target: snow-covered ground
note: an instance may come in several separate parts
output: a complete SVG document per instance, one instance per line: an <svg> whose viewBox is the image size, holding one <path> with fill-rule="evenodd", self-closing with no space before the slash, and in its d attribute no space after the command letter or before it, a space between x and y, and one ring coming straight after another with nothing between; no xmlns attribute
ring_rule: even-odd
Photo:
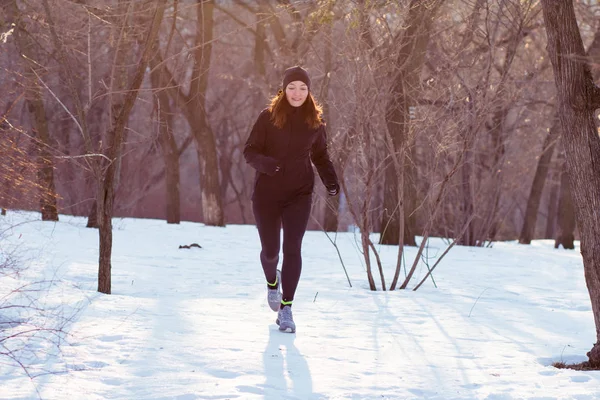
<svg viewBox="0 0 600 400"><path fill-rule="evenodd" d="M0 219L0 251L6 252L17 244L20 260L29 267L17 277L0 275L0 291L5 294L19 283L43 279L33 296L57 318L70 318L59 352L33 338L26 352L19 353L33 379L7 357L0 357L0 399L355 399L600 399L600 373L554 369L552 362L582 362L595 340L595 329L579 251L555 250L551 241L536 241L530 247L513 243L494 243L492 248L454 247L434 272L437 289L429 279L418 291L370 292L358 239L352 232L334 235L352 283L350 287L334 246L323 232L307 231L303 249L303 273L293 307L297 334L280 333L274 323L275 315L266 305L266 286L258 259L259 242L255 226L208 227L191 222L173 226L157 220L115 219L112 271L112 296L97 293L98 231L85 228L86 219L62 215L59 223L40 222L38 213L10 213ZM386 267L386 283L391 282L397 251L395 246L376 246ZM427 251L430 266L447 246L445 240L433 239ZM421 262L413 282L420 281L427 267ZM411 265L416 248L406 249L407 268ZM37 318L42 326L53 326L53 317ZM180 245L199 243L203 248L179 249ZM22 304L24 295L12 298Z"/></svg>

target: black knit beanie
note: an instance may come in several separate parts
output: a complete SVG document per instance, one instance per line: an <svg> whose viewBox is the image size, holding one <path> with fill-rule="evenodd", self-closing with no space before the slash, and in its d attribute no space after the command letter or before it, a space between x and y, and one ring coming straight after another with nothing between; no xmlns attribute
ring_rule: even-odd
<svg viewBox="0 0 600 400"><path fill-rule="evenodd" d="M297 81L301 81L305 83L310 91L311 82L307 71L301 67L295 66L285 70L284 74L283 83L283 91L290 82Z"/></svg>

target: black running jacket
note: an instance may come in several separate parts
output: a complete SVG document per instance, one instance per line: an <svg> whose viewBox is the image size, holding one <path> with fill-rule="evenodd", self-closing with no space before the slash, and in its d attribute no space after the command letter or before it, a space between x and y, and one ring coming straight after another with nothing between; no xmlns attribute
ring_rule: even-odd
<svg viewBox="0 0 600 400"><path fill-rule="evenodd" d="M312 194L314 186L314 174L311 162L315 165L322 182L328 189L333 188L339 192L339 184L335 170L328 153L325 124L321 124L317 129L313 129L303 120L299 109L291 112L284 127L280 129L272 123L270 110L265 109L260 114L251 131L244 148L244 158L256 171L252 200L266 199L283 200L290 200L295 196Z"/></svg>

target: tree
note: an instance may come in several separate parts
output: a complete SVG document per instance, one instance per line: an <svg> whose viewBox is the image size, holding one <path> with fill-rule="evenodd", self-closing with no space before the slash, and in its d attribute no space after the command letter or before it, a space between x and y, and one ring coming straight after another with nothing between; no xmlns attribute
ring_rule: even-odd
<svg viewBox="0 0 600 400"><path fill-rule="evenodd" d="M155 40L154 55L150 61L151 71L151 82L155 90L154 97L154 106L157 117L159 129L159 141L165 162L166 200L166 213L167 223L174 224L179 224L181 220L180 205L180 156L173 131L174 119L170 99L166 90L164 88L170 83L167 79L166 68L164 64L160 64L159 55L159 42L158 37Z"/></svg>
<svg viewBox="0 0 600 400"><path fill-rule="evenodd" d="M600 139L595 122L595 110L600 107L600 90L594 83L589 66L586 62L585 53L572 0L542 0L543 13L548 40L547 49L553 68L558 98L558 111L562 129L562 141L564 145L568 172L581 239L580 243L583 260L585 278L591 301L596 330L596 341L591 350L587 353L590 363L600 367L600 214L597 209L600 202Z"/></svg>
<svg viewBox="0 0 600 400"><path fill-rule="evenodd" d="M207 102L207 93L210 67L212 54L214 19L213 21L214 3L206 0L196 0L196 23L195 42L191 52L193 59L189 84L189 91L186 95L182 90L181 80L178 82L174 75L166 66L158 54L153 62L154 68L160 67L164 80L170 83L166 91L174 102L181 110L192 132L192 136L196 145L196 151L199 167L199 172L203 221L206 225L217 226L224 226L224 219L222 195L219 180L219 168L218 155L215 136L208 119Z"/></svg>
<svg viewBox="0 0 600 400"><path fill-rule="evenodd" d="M387 127L392 139L393 147L389 149L391 161L387 163L385 170L384 211L381 229L380 244L404 244L415 245L415 226L412 214L416 206L414 183L414 166L411 162L411 154L414 147L410 135L410 124L409 109L416 104L416 97L419 92L419 76L425 57L435 15L444 0L430 0L426 1L412 0L407 18L409 26L397 40L398 54L394 63L394 77L386 114Z"/></svg>
<svg viewBox="0 0 600 400"><path fill-rule="evenodd" d="M155 3L154 9L146 8L146 13L139 13L150 19L143 43L143 51L133 71L133 76L129 78L126 64L132 56L131 51L133 46L124 38L130 34L129 27L134 2L124 1L119 3L121 13L117 20L120 24L115 24L117 42L110 87L111 88L110 121L100 143L101 149L96 149L92 146L93 141L87 128L85 111L73 80L72 63L68 58L62 41L58 34L57 27L48 0L44 0L43 3L49 23L51 33L61 66L66 71L67 83L76 111L70 114L76 122L86 143L86 154L91 161L92 170L96 181L96 201L100 243L99 252L98 291L107 294L111 294L112 221L116 187L118 183L126 126L133 107L154 47L155 39L158 34L167 1L149 2L141 6Z"/></svg>
<svg viewBox="0 0 600 400"><path fill-rule="evenodd" d="M529 0L525 1L503 0L498 3L498 15L508 14L512 18L505 18L508 28L506 33L499 37L498 44L505 49L501 62L496 63L495 68L498 73L498 80L495 84L495 90L490 118L486 123L487 156L489 161L482 164L487 165L489 179L484 185L483 192L490 194L486 200L485 212L478 227L471 233L471 228L467 229L467 235L461 239L461 244L472 245L481 245L487 241L494 240L498 230L499 220L499 210L503 193L503 183L506 178L504 173L508 143L511 134L516 129L508 121L508 116L512 109L515 98L510 92L511 71L514 66L518 50L521 44L531 31L535 16L538 14L535 1ZM463 215L463 222L472 216Z"/></svg>
<svg viewBox="0 0 600 400"><path fill-rule="evenodd" d="M573 202L568 171L566 163L561 164L560 181L560 185L558 203L557 224L558 232L555 238L555 243L554 247L557 248L562 245L564 249L575 249L574 240L575 240L574 233L576 227L575 214L575 206Z"/></svg>
<svg viewBox="0 0 600 400"><path fill-rule="evenodd" d="M560 136L560 123L558 116L554 115L553 121L543 145L529 195L527 205L523 226L519 238L519 243L524 244L530 244L534 237L535 230L540 202L556 145ZM575 227L573 210L567 213L563 207L557 208L561 214L558 221L562 221L562 231L556 239L556 248L560 243L566 248L573 248L574 231ZM596 31L592 42L587 52L591 62L596 64L600 64L600 25ZM561 178L561 200L568 202L564 204L570 205L570 197L568 181ZM600 71L596 70L593 76L596 81L600 76ZM554 212L548 214L548 220L553 221L555 217ZM567 238L571 238L569 243L565 242L563 244L563 239L570 240ZM546 237L553 237L553 234L549 235L547 231ZM550 222L549 226L553 226Z"/></svg>
<svg viewBox="0 0 600 400"><path fill-rule="evenodd" d="M219 182L218 156L214 134L208 122L206 102L206 95L212 50L213 28L214 23L213 18L214 5L211 1L197 0L197 17L196 40L194 53L195 63L192 71L189 96L186 104L192 129L194 135L200 168L200 175L202 191L202 211L205 224L216 226L224 226L223 208Z"/></svg>
<svg viewBox="0 0 600 400"><path fill-rule="evenodd" d="M144 49L135 69L135 74L127 86L127 92L121 103L116 107L113 103L113 119L106 136L108 144L105 150L105 166L103 176L98 181L98 190L97 194L100 246L98 284L98 291L107 294L111 294L111 268L112 246L112 221L116 181L118 177L118 165L121 158L125 127L132 109L154 47L154 42L159 30L164 12L166 0L162 0L157 2L144 44ZM127 50L120 48L116 52Z"/></svg>
<svg viewBox="0 0 600 400"><path fill-rule="evenodd" d="M534 237L538 211L539 206L554 151L557 142L560 135L560 122L557 115L549 130L543 145L542 150L534 176L524 218L523 226L519 238L519 243L524 244L530 244Z"/></svg>
<svg viewBox="0 0 600 400"><path fill-rule="evenodd" d="M54 164L50 149L52 148L50 137L50 132L43 94L42 77L45 73L44 68L45 62L41 60L37 46L31 35L27 30L24 16L20 14L16 1L11 1L11 14L15 20L17 27L15 34L16 42L20 52L23 66L26 104L32 120L34 142L37 155L37 175L41 190L39 195L42 220L47 221L58 221L57 196L55 188L54 171Z"/></svg>
<svg viewBox="0 0 600 400"><path fill-rule="evenodd" d="M327 99L330 91L331 76L333 68L333 45L332 34L333 18L328 17L332 12L334 2L329 2L327 7L324 7L321 18L324 22L325 26L324 33L325 40L324 59L324 77L320 93L318 97L323 105L323 112L325 121L328 121L330 117L330 105ZM324 202L324 211L323 230L327 232L336 232L338 228L340 210L340 199L344 193L340 193L340 195L331 197L327 196ZM339 180L344 180L343 164L339 158L345 158L337 152L331 155L335 165ZM329 131L329 143L333 142L331 136L333 132Z"/></svg>

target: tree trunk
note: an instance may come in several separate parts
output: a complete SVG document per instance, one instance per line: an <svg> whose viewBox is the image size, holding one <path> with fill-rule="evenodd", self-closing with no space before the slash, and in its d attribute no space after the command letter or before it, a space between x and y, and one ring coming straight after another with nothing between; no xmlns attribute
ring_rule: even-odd
<svg viewBox="0 0 600 400"><path fill-rule="evenodd" d="M173 132L173 115L168 94L164 88L169 84L163 65L159 66L159 59L158 55L159 47L158 39L155 43L155 54L150 62L151 68L151 78L152 84L155 90L155 105L159 126L159 141L163 155L165 164L166 208L166 216L168 224L178 224L181 222L180 201L180 170L179 153Z"/></svg>
<svg viewBox="0 0 600 400"><path fill-rule="evenodd" d="M412 148L410 133L409 107L416 104L414 99L419 87L419 76L423 63L429 40L434 16L444 0L412 0L407 20L410 24L400 39L398 45L399 49L396 61L390 100L386 108L386 123L392 139L393 148L388 149L390 156L398 160L407 160L402 154ZM385 168L384 203L384 212L382 217L380 243L398 245L400 237L400 230L405 230L405 225L400 226L400 213L404 213L405 218L414 212L416 191L405 187L404 194L405 199L398 199L398 175L401 171L396 171L395 162L387 162ZM410 185L413 174L411 167L406 161L402 161L398 165L405 170L405 183ZM404 243L413 243L415 232L410 230L410 225L409 232L404 234ZM413 208L398 207L402 203Z"/></svg>
<svg viewBox="0 0 600 400"><path fill-rule="evenodd" d="M457 244L462 245L471 246L475 246L475 225L473 216L474 212L474 201L471 183L473 171L473 152L472 147L466 147L464 155L464 161L460 166L460 184L463 188L459 191L462 197L462 201L458 207L460 214L455 220L455 226L454 231L457 235L464 228L464 233L457 240ZM473 6L473 10L467 20L467 26L464 32L457 54L461 54L473 40L478 25L481 18L481 11L486 0L477 0ZM462 135L462 140L466 143L471 141L467 139L474 136L474 130L472 118L471 117L469 123L460 130L458 134ZM475 112L473 102L468 102L468 115L471 116Z"/></svg>
<svg viewBox="0 0 600 400"><path fill-rule="evenodd" d="M265 18L265 3L259 3L255 16L256 20L256 34L254 44L254 61L255 67L257 71L260 76L266 76L266 66L265 57L267 40Z"/></svg>
<svg viewBox="0 0 600 400"><path fill-rule="evenodd" d="M462 196L462 201L458 208L460 209L463 217L459 219L459 223L456 227L456 232L460 232L460 226L466 226L464 234L457 240L457 244L465 246L475 246L476 242L473 222L474 206L474 202L471 185L473 162L472 150L470 148L465 150L465 160L461 167L461 182L462 188L461 192Z"/></svg>
<svg viewBox="0 0 600 400"><path fill-rule="evenodd" d="M206 111L206 96L212 49L213 27L214 23L213 18L214 3L203 0L197 0L197 22L195 63L192 75L190 92L187 115L192 117L188 119L194 136L200 170L200 180L203 221L206 225L217 226L224 226L224 218L222 202L222 196L219 183L219 169L218 156L215 137L208 122Z"/></svg>
<svg viewBox="0 0 600 400"><path fill-rule="evenodd" d="M198 158L201 195L201 206L204 224L215 226L224 226L224 219L221 187L219 183L219 166L216 142L214 135L208 122L205 109L206 105L205 101L210 63L212 40L213 12L214 4L198 1L197 8L197 25L195 55L195 61L190 81L190 90L187 96L181 90L182 85L178 84L176 80L166 66L162 69L162 73L166 75L165 80L169 83L165 88L172 100L182 111L189 125L196 148L196 153ZM180 156L187 146L187 139L179 151ZM163 62L158 53L158 64Z"/></svg>
<svg viewBox="0 0 600 400"><path fill-rule="evenodd" d="M550 178L551 184L550 193L548 202L547 213L546 225L544 239L550 239L555 237L555 224L557 211L557 207L558 189L559 185L554 181L556 181L555 172L553 171Z"/></svg>
<svg viewBox="0 0 600 400"><path fill-rule="evenodd" d="M534 235L539 205L554 152L556 143L560 135L560 122L558 116L556 116L544 143L541 155L536 170L530 194L524 219L524 223L518 243L529 244L534 239ZM551 193L546 226L545 238L554 238L554 223L556 216L556 185L554 185ZM588 56L591 62L596 64L600 63L600 25L596 31L594 38L588 49ZM594 81L600 77L600 73L597 69L594 75ZM575 218L573 211L572 217Z"/></svg>
<svg viewBox="0 0 600 400"><path fill-rule="evenodd" d="M397 182L403 182L403 190L402 190L404 201L403 200L404 218L404 233L402 238L404 246L416 246L417 225L416 222L417 220L415 212L417 208L417 188L416 184L417 174L417 169L415 164L416 156L414 140L414 137L410 137L411 143L409 147L406 151L409 153L409 157L404 156L404 177Z"/></svg>
<svg viewBox="0 0 600 400"><path fill-rule="evenodd" d="M324 120L329 122L330 110L328 98L330 83L330 79L333 66L332 35L332 23L327 23L325 30L326 44L324 59L325 61L324 65L325 73L319 97L323 105ZM340 199L342 195L341 188L339 196L326 196L325 200L325 204L323 228L326 232L337 232L338 226ZM343 174L340 170L340 164L336 161L334 164L338 173L338 179L343 179ZM332 132L328 132L330 142L332 138ZM339 156L335 155L335 161L339 160Z"/></svg>
<svg viewBox="0 0 600 400"><path fill-rule="evenodd" d="M98 215L97 200L93 199L88 216L88 218L86 226L88 228L99 228L98 219Z"/></svg>
<svg viewBox="0 0 600 400"><path fill-rule="evenodd" d="M546 180L557 141L560 135L560 122L557 116L556 116L542 147L542 152L539 158L528 200L524 218L524 222L519 239L519 243L524 244L530 244L534 237L537 220L538 211Z"/></svg>
<svg viewBox="0 0 600 400"><path fill-rule="evenodd" d="M369 235L372 230L372 222L370 214L370 206L372 203L375 185L372 183L375 175L375 168L373 168L373 161L370 156L374 153L372 150L374 143L371 130L364 135L364 142L365 150L363 155L365 164L367 171L366 184L359 217L361 221L360 228L361 240L369 286L372 291L377 290L373 275L373 268L371 260L371 249L369 245L371 241ZM385 291L385 284L381 289Z"/></svg>
<svg viewBox="0 0 600 400"><path fill-rule="evenodd" d="M561 173L557 220L558 224L558 233L556 237L554 247L557 248L562 245L564 249L574 249L574 233L576 225L575 210L571 194L569 177L566 164L563 164Z"/></svg>
<svg viewBox="0 0 600 400"><path fill-rule="evenodd" d="M582 61L585 55L572 0L541 0L548 40L547 48L553 68L558 97L558 107L562 130L562 142L564 146L571 189L581 238L580 244L584 267L584 273L591 301L596 330L596 341L592 349L587 354L591 363L600 366L600 214L597 209L600 202L600 140L595 123L595 110L600 107L600 89L595 85L588 64Z"/></svg>
<svg viewBox="0 0 600 400"><path fill-rule="evenodd" d="M122 150L125 127L134 104L145 73L160 26L164 12L166 0L162 0L157 3L152 22L144 46L144 51L136 67L135 74L128 88L127 93L120 109L115 109L114 118L111 129L107 136L108 147L105 153L109 161L102 178L98 182L98 194L97 198L100 245L98 281L98 291L107 294L111 294L111 268L112 246L112 218L114 203L115 186L117 178L118 158L122 157Z"/></svg>
<svg viewBox="0 0 600 400"><path fill-rule="evenodd" d="M158 113L159 115L159 139L164 158L165 166L166 212L167 224L178 224L181 222L180 199L180 171L179 154L173 132L173 123L172 112L169 103L170 99L163 91L157 96L156 103L159 107Z"/></svg>
<svg viewBox="0 0 600 400"><path fill-rule="evenodd" d="M54 169L54 164L49 151L51 145L49 132L44 103L42 99L40 87L34 89L30 87L28 91L32 89L31 97L27 100L30 114L34 116L34 123L36 136L37 158L37 175L40 188L40 205L42 221L58 221L57 196L55 188Z"/></svg>

